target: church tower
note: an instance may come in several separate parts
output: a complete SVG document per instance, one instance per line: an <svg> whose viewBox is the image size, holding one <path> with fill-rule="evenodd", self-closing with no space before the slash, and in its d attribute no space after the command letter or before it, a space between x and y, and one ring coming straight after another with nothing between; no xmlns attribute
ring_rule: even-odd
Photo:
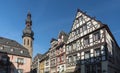
<svg viewBox="0 0 120 73"><path fill-rule="evenodd" d="M34 33L35 32L33 32L31 27L32 27L31 13L29 12L28 11L26 22L25 21L26 26L24 30L23 31L23 36L22 34L23 42L23 46L28 49L29 53L32 59L33 51L33 43L34 37L33 39Z"/></svg>

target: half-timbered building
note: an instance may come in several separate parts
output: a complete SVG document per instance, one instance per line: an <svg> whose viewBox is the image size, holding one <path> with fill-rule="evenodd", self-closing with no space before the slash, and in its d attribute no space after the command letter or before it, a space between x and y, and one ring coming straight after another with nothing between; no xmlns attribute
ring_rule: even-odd
<svg viewBox="0 0 120 73"><path fill-rule="evenodd" d="M67 41L68 37L68 34L64 33L66 32L61 31L58 36L58 43L56 47L56 67L57 73L65 73L66 69L66 52L65 45Z"/></svg>
<svg viewBox="0 0 120 73"><path fill-rule="evenodd" d="M77 13L72 26L66 46L66 51L67 61L66 66L67 64L66 71L66 72L71 73L119 73L120 71L120 57L119 59L120 53L120 49L111 32L107 25L97 20L93 17L91 17L84 12L78 9Z"/></svg>
<svg viewBox="0 0 120 73"><path fill-rule="evenodd" d="M51 42L49 43L51 43L51 47L49 51L50 53L49 57L50 59L50 73L56 73L57 72L56 67L56 47L58 42L57 39L52 38Z"/></svg>

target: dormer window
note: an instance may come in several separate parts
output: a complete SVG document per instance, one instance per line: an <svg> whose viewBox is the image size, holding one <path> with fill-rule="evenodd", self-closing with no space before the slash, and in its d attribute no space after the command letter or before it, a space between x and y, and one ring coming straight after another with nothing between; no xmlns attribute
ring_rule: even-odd
<svg viewBox="0 0 120 73"><path fill-rule="evenodd" d="M2 50L5 48L2 46L0 48Z"/></svg>
<svg viewBox="0 0 120 73"><path fill-rule="evenodd" d="M20 52L22 55L23 51L23 50L21 50Z"/></svg>
<svg viewBox="0 0 120 73"><path fill-rule="evenodd" d="M16 62L20 64L24 64L24 58L18 58L17 57Z"/></svg>
<svg viewBox="0 0 120 73"><path fill-rule="evenodd" d="M13 49L10 50L13 52Z"/></svg>

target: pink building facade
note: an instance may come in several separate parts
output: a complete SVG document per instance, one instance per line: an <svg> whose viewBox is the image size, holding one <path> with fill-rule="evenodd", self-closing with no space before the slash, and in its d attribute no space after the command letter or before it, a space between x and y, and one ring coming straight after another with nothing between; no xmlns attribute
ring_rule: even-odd
<svg viewBox="0 0 120 73"><path fill-rule="evenodd" d="M28 50L18 43L16 41L1 37L0 38L0 73L30 73L31 67L30 68L31 62L31 58L29 54Z"/></svg>

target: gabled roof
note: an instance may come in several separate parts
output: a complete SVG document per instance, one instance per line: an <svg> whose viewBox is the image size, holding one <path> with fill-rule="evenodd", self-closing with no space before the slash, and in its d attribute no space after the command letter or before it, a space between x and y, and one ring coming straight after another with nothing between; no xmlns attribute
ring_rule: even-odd
<svg viewBox="0 0 120 73"><path fill-rule="evenodd" d="M61 35L68 36L68 34L63 31L60 31L58 35L58 39Z"/></svg>
<svg viewBox="0 0 120 73"><path fill-rule="evenodd" d="M40 58L44 55L43 54L37 53L37 54L34 58L34 60L38 59L42 59Z"/></svg>
<svg viewBox="0 0 120 73"><path fill-rule="evenodd" d="M69 35L63 31L61 31L60 33L59 31L58 38L61 38L61 36L64 36L63 40L65 41L63 42L67 42Z"/></svg>
<svg viewBox="0 0 120 73"><path fill-rule="evenodd" d="M29 57L30 59L30 56L28 50L20 44L14 40L8 39L9 38L0 37L0 49L1 47L0 52L1 52L9 54L17 55L18 56Z"/></svg>
<svg viewBox="0 0 120 73"><path fill-rule="evenodd" d="M77 9L77 12L76 12L75 19L73 20L72 26L71 26L71 31L69 33L72 31L72 28L76 19L78 19L80 16L78 16L80 14L86 16L87 18L90 18L90 20L93 20L97 22L100 24L100 26L104 26L104 24L100 20L96 20L95 17L92 17L90 15L86 14L86 12L84 12L81 10L80 9ZM78 16L78 17L77 16Z"/></svg>
<svg viewBox="0 0 120 73"><path fill-rule="evenodd" d="M50 42L51 43L54 41L58 41L56 40L58 39L52 38Z"/></svg>

